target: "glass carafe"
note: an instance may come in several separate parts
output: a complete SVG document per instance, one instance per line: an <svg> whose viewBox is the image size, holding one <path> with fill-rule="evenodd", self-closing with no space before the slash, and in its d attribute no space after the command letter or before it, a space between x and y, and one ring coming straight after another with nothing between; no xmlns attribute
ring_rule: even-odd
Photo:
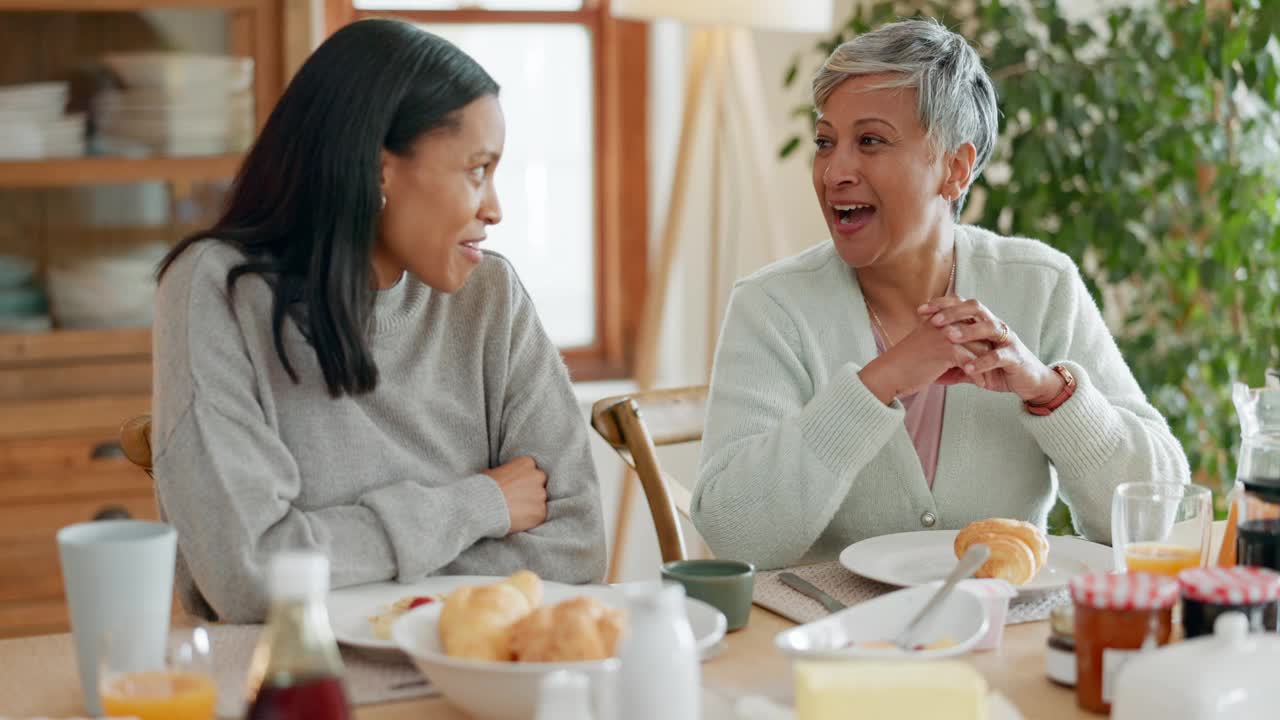
<svg viewBox="0 0 1280 720"><path fill-rule="evenodd" d="M1233 399L1239 417L1241 429L1241 446L1237 468L1237 481L1233 511L1237 525L1236 560L1237 564L1261 566L1280 570L1280 378L1268 371L1267 386L1250 389L1239 382L1233 386Z"/></svg>

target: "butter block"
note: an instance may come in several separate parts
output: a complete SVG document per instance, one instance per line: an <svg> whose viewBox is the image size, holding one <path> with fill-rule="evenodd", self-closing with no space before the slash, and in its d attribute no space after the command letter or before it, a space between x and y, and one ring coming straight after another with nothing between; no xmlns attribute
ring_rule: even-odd
<svg viewBox="0 0 1280 720"><path fill-rule="evenodd" d="M971 720L987 720L987 685L984 677L967 663L952 661L928 662L879 662L858 660L843 662L805 661L794 664L796 720Z"/></svg>

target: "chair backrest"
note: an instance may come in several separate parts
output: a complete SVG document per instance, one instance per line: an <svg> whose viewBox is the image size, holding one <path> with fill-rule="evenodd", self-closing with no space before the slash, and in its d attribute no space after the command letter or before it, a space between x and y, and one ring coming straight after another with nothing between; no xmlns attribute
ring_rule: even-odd
<svg viewBox="0 0 1280 720"><path fill-rule="evenodd" d="M152 463L150 437L151 429L151 417L148 413L131 418L122 424L120 431L120 445L126 457L132 462L150 475L152 471Z"/></svg>
<svg viewBox="0 0 1280 720"><path fill-rule="evenodd" d="M637 474L646 497L657 533L660 551L664 562L686 559L687 554L678 514L689 515L691 492L663 472L658 463L655 447L699 441L702 436L707 390L706 385L639 392L605 398L595 403L592 410L592 427Z"/></svg>

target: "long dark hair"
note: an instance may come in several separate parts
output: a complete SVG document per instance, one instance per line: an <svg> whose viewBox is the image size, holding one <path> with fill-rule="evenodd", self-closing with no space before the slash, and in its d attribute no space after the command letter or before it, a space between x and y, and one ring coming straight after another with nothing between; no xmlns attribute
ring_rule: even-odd
<svg viewBox="0 0 1280 720"><path fill-rule="evenodd" d="M159 278L179 255L200 239L216 238L239 247L249 260L229 270L226 284L230 293L241 276L256 272L269 282L274 295L272 318L275 349L288 375L297 383L299 377L285 350L282 331L286 317L293 317L315 352L331 397L368 392L378 385L378 371L367 342L374 293L371 266L380 203L380 150L406 156L422 134L458 124L457 111L479 97L498 93L498 85L477 62L448 41L405 22L371 18L347 25L328 38L304 63L276 105L233 182L225 211L212 227L182 239L160 264Z"/></svg>

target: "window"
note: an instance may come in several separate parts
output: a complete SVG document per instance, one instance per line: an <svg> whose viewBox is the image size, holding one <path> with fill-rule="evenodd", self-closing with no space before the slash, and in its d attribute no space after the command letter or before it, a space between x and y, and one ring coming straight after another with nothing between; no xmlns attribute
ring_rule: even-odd
<svg viewBox="0 0 1280 720"><path fill-rule="evenodd" d="M575 380L625 376L630 371L644 290L646 221L645 137L646 37L644 26L610 18L606 0L329 0L329 29L362 17L399 17L449 39L477 59L502 87L502 101L507 120L506 150L496 180L505 220L490 231L488 247L507 256L516 267L550 336L560 346Z"/></svg>

